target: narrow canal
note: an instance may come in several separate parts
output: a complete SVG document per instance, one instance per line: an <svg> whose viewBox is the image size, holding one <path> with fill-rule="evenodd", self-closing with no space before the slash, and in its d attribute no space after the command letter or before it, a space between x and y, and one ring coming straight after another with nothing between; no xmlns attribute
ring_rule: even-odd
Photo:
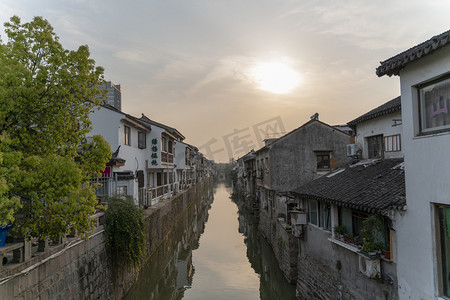
<svg viewBox="0 0 450 300"><path fill-rule="evenodd" d="M222 182L215 185L213 189L196 202L152 256L141 272L139 279L124 298L125 300L138 299L165 300L183 299L187 300L254 299L272 300L281 299L295 299L295 285L287 283L277 264L270 247L258 232L257 223L243 208L239 209L239 199L231 199L232 187Z"/></svg>

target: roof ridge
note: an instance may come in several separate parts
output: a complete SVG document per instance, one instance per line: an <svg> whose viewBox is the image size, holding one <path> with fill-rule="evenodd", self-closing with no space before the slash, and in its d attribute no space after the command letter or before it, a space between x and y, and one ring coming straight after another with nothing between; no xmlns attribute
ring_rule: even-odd
<svg viewBox="0 0 450 300"><path fill-rule="evenodd" d="M400 71L410 63L415 61L447 45L450 41L450 29L440 34L436 35L425 41L402 52L385 60L380 62L380 66L376 68L376 74L380 77L384 75L392 76L393 75L398 75Z"/></svg>

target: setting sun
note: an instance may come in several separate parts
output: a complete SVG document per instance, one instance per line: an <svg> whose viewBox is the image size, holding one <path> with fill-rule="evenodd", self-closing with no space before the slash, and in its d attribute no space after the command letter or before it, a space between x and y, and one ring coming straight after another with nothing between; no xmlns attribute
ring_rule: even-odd
<svg viewBox="0 0 450 300"><path fill-rule="evenodd" d="M294 89L300 82L300 77L298 73L293 69L283 63L275 62L269 62L267 63L259 63L253 68L251 72L252 78L259 88L266 91L277 94L283 94L288 93Z"/></svg>

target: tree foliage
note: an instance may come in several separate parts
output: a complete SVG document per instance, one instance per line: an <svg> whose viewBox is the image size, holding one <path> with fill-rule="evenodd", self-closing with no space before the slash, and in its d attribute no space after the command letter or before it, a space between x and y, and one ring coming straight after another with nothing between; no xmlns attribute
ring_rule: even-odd
<svg viewBox="0 0 450 300"><path fill-rule="evenodd" d="M108 208L106 212L105 230L106 242L115 261L130 261L137 262L141 257L143 253L145 244L144 221L142 211L139 207L135 205L130 197L124 199L119 197L113 197L108 202Z"/></svg>
<svg viewBox="0 0 450 300"><path fill-rule="evenodd" d="M4 226L8 223L15 222L14 213L21 207L20 202L20 198L15 195L9 194L9 191L12 187L11 183L17 181L15 178L18 174L19 168L19 163L21 159L21 153L16 153L14 154L10 152L5 151L10 143L8 138L5 133L0 136L0 226Z"/></svg>
<svg viewBox="0 0 450 300"><path fill-rule="evenodd" d="M64 49L50 24L44 18L36 17L29 23L21 23L20 17L14 16L4 25L7 38L7 43L0 43L0 134L6 142L0 149L0 198L4 204L0 204L0 223L14 222L27 237L54 238L69 232L72 227L81 233L87 232L91 227L89 215L95 212L96 199L94 188L90 183L90 176L98 175L112 155L109 146L100 135L95 137L88 143L83 143L91 127L89 114L100 105L96 96L101 92L96 88L104 82L102 68L96 66L87 46L81 46L76 50L68 50Z"/></svg>

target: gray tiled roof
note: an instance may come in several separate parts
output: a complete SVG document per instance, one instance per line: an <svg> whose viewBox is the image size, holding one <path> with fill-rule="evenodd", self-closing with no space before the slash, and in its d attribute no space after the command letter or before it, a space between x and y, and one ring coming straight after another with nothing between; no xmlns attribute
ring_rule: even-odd
<svg viewBox="0 0 450 300"><path fill-rule="evenodd" d="M157 126L164 129L168 131L172 134L178 137L182 140L186 139L185 138L178 130L174 128L152 120L146 116L142 113L142 117L138 119L142 122L156 126Z"/></svg>
<svg viewBox="0 0 450 300"><path fill-rule="evenodd" d="M308 183L294 190L292 193L301 196L302 198L319 200L345 207L357 210L373 213L380 213L392 209L402 209L406 203L405 196L405 188L404 169L399 167L394 168L404 161L401 159L383 159L367 165L355 165L347 168L343 171L334 171L334 176L330 173Z"/></svg>
<svg viewBox="0 0 450 300"><path fill-rule="evenodd" d="M111 105L107 103L105 103L101 104L102 107L118 113L123 115L136 122L142 126L150 130L151 130L151 126L147 123L144 122L138 118L124 112Z"/></svg>
<svg viewBox="0 0 450 300"><path fill-rule="evenodd" d="M395 112L401 110L401 98L399 95L398 97L391 100L370 111L355 119L347 123L349 126L353 126L364 121L376 118L380 116Z"/></svg>
<svg viewBox="0 0 450 300"><path fill-rule="evenodd" d="M430 39L397 55L388 59L384 61L380 62L380 66L376 70L376 74L380 77L384 75L392 76L393 75L398 75L401 70L408 64L417 60L445 46L450 43L450 30L449 30Z"/></svg>

